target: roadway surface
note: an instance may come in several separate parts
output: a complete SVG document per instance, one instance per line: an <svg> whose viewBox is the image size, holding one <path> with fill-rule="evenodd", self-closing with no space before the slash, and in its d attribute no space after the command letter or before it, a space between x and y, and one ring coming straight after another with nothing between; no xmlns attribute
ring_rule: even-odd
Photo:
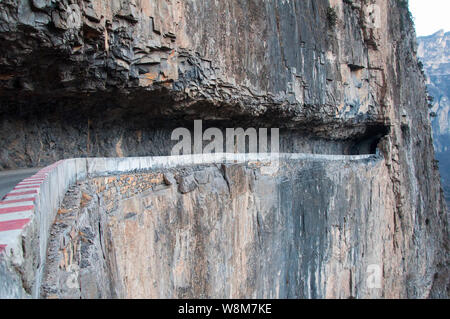
<svg viewBox="0 0 450 319"><path fill-rule="evenodd" d="M0 200L10 191L22 180L35 174L40 168L25 168L27 169L8 170L4 171L0 171Z"/></svg>

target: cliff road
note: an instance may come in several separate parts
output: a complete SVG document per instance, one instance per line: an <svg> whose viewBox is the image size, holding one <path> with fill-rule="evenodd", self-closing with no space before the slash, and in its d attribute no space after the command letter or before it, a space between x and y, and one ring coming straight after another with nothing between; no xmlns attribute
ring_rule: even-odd
<svg viewBox="0 0 450 319"><path fill-rule="evenodd" d="M405 0L267 0L263 1L137 0L9 0L0 2L0 209L0 297L11 298L449 298L449 242L448 216L434 153L424 75L418 64L415 32ZM239 138L229 132L243 132Z"/></svg>

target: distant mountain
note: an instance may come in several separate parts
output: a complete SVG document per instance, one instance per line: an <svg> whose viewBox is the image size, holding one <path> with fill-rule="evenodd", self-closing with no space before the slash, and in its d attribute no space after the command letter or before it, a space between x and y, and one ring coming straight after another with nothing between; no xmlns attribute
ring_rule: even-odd
<svg viewBox="0 0 450 319"><path fill-rule="evenodd" d="M435 100L430 101L431 105L431 111L435 116L432 120L434 142L436 153L436 157L439 161L442 182L448 206L450 207L450 125L449 121L450 101L450 32L445 33L443 29L431 35L418 38L418 55L423 64L423 67L428 79L427 85L429 93Z"/></svg>

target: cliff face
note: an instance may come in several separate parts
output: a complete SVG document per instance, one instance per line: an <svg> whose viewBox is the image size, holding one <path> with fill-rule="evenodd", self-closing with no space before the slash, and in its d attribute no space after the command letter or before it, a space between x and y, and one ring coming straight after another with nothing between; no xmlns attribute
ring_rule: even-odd
<svg viewBox="0 0 450 319"><path fill-rule="evenodd" d="M395 254L395 247L389 244L394 225L393 194L388 178L378 178L387 175L385 163L378 156L360 160L332 160L322 159L282 160L278 172L268 175L263 172L264 163L254 162L243 164L210 165L197 167L93 178L76 186L68 193L52 228L42 293L42 297L85 298L349 298L396 298L404 295L400 255ZM367 284L368 277L367 268L374 264L384 271L383 285L374 288ZM430 278L423 278L415 286L421 295L430 289Z"/></svg>
<svg viewBox="0 0 450 319"><path fill-rule="evenodd" d="M167 137L172 128L201 118L223 127L230 125L281 127L292 140L319 141L321 153L335 153L331 145L350 141L355 144L368 143L376 145L383 157L383 174L373 175L378 183L384 182L393 201L385 207L381 197L371 204L383 207L390 225L384 229L387 237L371 239L369 233L358 233L357 238L376 242L387 260L385 276L395 276L393 295L404 297L448 296L448 221L434 158L424 79L417 64L415 33L404 1L385 0L253 1L141 1L137 0L107 1L64 1L10 0L0 2L0 51L1 143L0 165L5 168L46 164L60 157L93 156L168 155ZM324 281L341 271L337 267L325 270ZM295 142L281 147L291 152L303 151ZM355 230L359 227L356 219L347 226ZM352 267L364 267L355 260ZM307 296L325 295L318 291ZM302 243L310 250L313 243ZM348 211L344 204L340 211Z"/></svg>
<svg viewBox="0 0 450 319"><path fill-rule="evenodd" d="M357 144L368 135L378 138L387 132L389 120L382 109L385 87L381 54L375 54L375 42L381 31L374 28L369 20L369 11L358 3L336 2L334 12L340 18L334 23L327 15L329 4L327 0L317 1L244 1L240 2L152 1L48 1L2 1L1 50L2 124L4 135L0 164L3 168L44 165L62 157L83 156L122 156L167 155L170 148L170 132L175 127L192 125L192 119L209 120L222 127L239 125L294 128L312 136L308 139L354 140Z"/></svg>
<svg viewBox="0 0 450 319"><path fill-rule="evenodd" d="M432 124L434 141L434 145L436 152L436 157L439 161L440 170L444 191L447 201L447 207L450 203L450 126L449 122L450 102L450 32L439 31L430 36L418 38L418 56L423 63L424 69L427 76L427 86L430 96L434 97L430 104L430 110L436 115L432 120Z"/></svg>

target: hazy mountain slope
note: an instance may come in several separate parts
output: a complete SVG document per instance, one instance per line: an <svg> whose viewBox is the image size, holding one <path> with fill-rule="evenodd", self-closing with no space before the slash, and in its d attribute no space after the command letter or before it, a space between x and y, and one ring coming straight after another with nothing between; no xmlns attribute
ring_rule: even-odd
<svg viewBox="0 0 450 319"><path fill-rule="evenodd" d="M425 72L428 78L427 83L429 93L435 99L431 101L432 106L430 111L437 115L432 120L432 126L436 153L436 157L439 161L440 171L446 200L448 206L450 203L450 124L449 120L450 102L450 32L445 33L442 29L432 35L418 38L418 55L423 64Z"/></svg>

